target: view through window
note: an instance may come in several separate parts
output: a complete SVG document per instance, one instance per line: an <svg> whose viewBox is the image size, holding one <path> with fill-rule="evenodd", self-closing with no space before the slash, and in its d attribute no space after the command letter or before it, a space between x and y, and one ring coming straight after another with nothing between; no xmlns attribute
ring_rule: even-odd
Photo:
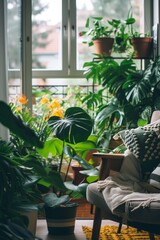
<svg viewBox="0 0 160 240"><path fill-rule="evenodd" d="M132 7L133 15L136 19L138 29L143 33L144 25L144 0L123 0L119 1L115 0L51 0L32 0L32 75L32 86L44 85L45 86L56 85L54 92L56 92L59 87L60 91L66 93L65 86L72 85L83 85L84 87L85 79L83 73L83 66L84 62L89 61L93 58L93 48L83 44L84 37L80 37L79 33L85 28L86 19L90 16L101 16L105 19L109 19L113 18L126 20L128 12ZM7 0L8 8L7 15L8 27L7 31L8 35L8 42L9 74L9 84L13 94L17 94L17 90L13 90L12 86L15 85L19 89L21 73L20 75L21 57L21 16L21 0ZM23 25L24 29L27 26Z"/></svg>

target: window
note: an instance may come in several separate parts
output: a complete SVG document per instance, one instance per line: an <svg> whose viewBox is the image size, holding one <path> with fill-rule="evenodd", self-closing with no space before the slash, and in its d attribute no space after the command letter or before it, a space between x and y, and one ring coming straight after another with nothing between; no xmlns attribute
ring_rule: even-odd
<svg viewBox="0 0 160 240"><path fill-rule="evenodd" d="M31 2L32 12L31 17L29 14L31 9L22 8L22 14L27 19L31 18L32 30L32 40L31 49L25 52L25 59L31 52L32 60L32 73L31 86L42 85L63 84L81 84L83 76L83 63L92 59L93 55L92 53L93 49L82 43L84 39L78 35L84 28L87 17L91 16L103 16L107 18L121 18L125 19L127 13L132 5L133 14L136 18L138 22L138 27L143 31L144 28L144 0L123 0L119 1L115 0L37 0L27 0ZM21 42L20 29L21 17L20 19L21 3L25 0L8 0L8 12L7 16L9 21L16 24L8 24L8 46L10 50L9 53L9 84L20 84L20 79L21 75L19 69L21 65ZM29 27L24 20L22 29ZM27 77L28 68L26 71L26 81L29 81ZM150 2L150 0L145 1L146 6L146 2ZM11 34L11 29L14 34Z"/></svg>

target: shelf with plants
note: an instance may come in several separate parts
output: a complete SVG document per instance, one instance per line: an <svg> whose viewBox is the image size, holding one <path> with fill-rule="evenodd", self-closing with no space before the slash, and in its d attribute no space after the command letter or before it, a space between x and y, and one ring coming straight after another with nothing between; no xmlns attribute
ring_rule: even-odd
<svg viewBox="0 0 160 240"><path fill-rule="evenodd" d="M100 54L104 56L110 56L120 54L120 55L125 54L128 56L138 58L148 58L152 57L153 38L149 32L141 33L137 28L137 24L136 20L133 16L132 9L130 9L125 19L107 19L100 16L92 16L86 19L86 23L84 29L80 34L84 39L83 43L88 44L89 47L95 45L95 54ZM101 51L98 50L102 49L100 45L97 52L97 44L101 45L101 40L103 40L102 46L105 48ZM111 46L108 42L104 43L104 39L110 39L112 42Z"/></svg>
<svg viewBox="0 0 160 240"><path fill-rule="evenodd" d="M106 54L102 52L98 55L97 52L93 53L93 60L84 63L84 75L88 81L92 81L93 88L93 92L84 97L83 101L92 112L95 119L95 126L94 128L99 140L97 145L103 150L110 151L110 143L114 134L115 133L124 128L128 128L135 127L150 121L151 114L156 108L159 89L159 79L155 72L159 69L159 58L154 56L153 51L153 38L149 32L143 34L137 30L136 20L133 16L132 11L130 9L125 20L121 19L117 19L105 20L101 17L91 17L86 20L85 31L82 32L82 36L87 36L88 43L89 47L94 44L94 40L103 36L96 34L99 33L101 28L109 30L110 28L110 34L114 40L110 54ZM143 41L145 38L149 39L149 46L145 43L140 49L141 51L146 44L147 50L146 55L143 50L142 55L138 55L138 48L135 48L133 43L134 39ZM154 77L157 80L153 80Z"/></svg>

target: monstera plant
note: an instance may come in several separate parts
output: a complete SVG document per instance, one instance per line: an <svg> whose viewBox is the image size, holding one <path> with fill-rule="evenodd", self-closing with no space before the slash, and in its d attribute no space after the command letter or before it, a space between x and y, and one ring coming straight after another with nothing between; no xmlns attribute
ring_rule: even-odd
<svg viewBox="0 0 160 240"><path fill-rule="evenodd" d="M58 155L60 159L59 169L58 170L60 174L61 172L64 161L64 156L69 157L69 161L67 169L64 178L64 182L67 178L68 173L71 163L72 159L76 160L83 168L87 169L91 169L94 167L90 164L80 156L79 156L75 150L76 144L84 142L90 147L94 144L90 141L88 139L92 132L93 126L93 121L86 111L78 107L72 107L67 109L65 113L63 118L56 116L51 117L48 121L49 125L53 132L53 137L49 138L44 144L44 148L39 150L39 154L46 157L50 152L54 156ZM71 191L73 190L85 194L85 189L87 185L85 184L79 185L75 190L75 186L70 187L72 185L65 182L65 186L69 187ZM54 188L57 189L58 181L57 182L57 187L55 183ZM59 201L59 198L56 199ZM82 188L84 185L84 189Z"/></svg>
<svg viewBox="0 0 160 240"><path fill-rule="evenodd" d="M59 190L54 183L54 191L45 194L43 198L45 204L45 208L48 230L51 234L57 233L59 234L63 232L61 229L63 229L66 233L70 233L75 229L70 227L63 227L64 217L69 221L69 217L67 218L67 213L71 214L72 217L71 222L72 220L71 226L75 218L77 203L75 202L70 203L73 198L85 197L87 183L82 183L76 186L70 182L66 181L72 159L76 160L78 163L86 169L91 169L94 167L86 161L77 154L74 148L75 145L82 142L87 141L88 137L91 135L93 127L93 122L90 116L82 109L78 107L72 107L67 109L65 113L63 118L56 116L50 117L48 121L49 125L53 132L53 137L47 141L49 141L49 145L46 141L44 149L40 150L41 154L46 154L50 153L54 154L58 153L60 157L60 162L58 171L60 175L65 157L69 158L68 166L66 170L65 176L63 176L64 184L66 188ZM50 221L54 222L56 216L58 217L59 227L58 229L52 225L52 227ZM61 211L66 213L65 215L60 213ZM62 218L63 217L60 222L60 214ZM58 179L57 182L58 185Z"/></svg>
<svg viewBox="0 0 160 240"><path fill-rule="evenodd" d="M154 110L159 109L160 103L159 95L160 93L160 80L159 76L160 66L160 59L158 56L157 58L148 62L145 69L138 69L134 60L135 59L126 58L119 61L116 59L108 58L104 58L94 61L84 63L85 70L85 74L88 81L92 79L93 84L98 84L99 88L98 92L95 92L86 96L83 100L88 106L94 105L95 115L95 123L99 132L98 133L100 142L105 142L105 139L112 135L121 129L135 127L140 124L145 124L150 121L151 115Z"/></svg>

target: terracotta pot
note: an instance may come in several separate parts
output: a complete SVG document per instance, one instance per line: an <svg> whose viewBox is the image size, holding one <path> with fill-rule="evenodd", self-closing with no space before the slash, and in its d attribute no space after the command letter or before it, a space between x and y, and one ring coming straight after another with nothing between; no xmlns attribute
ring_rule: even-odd
<svg viewBox="0 0 160 240"><path fill-rule="evenodd" d="M112 38L102 38L92 41L94 42L95 52L97 54L101 54L105 56L110 56L111 54L114 41L114 39Z"/></svg>
<svg viewBox="0 0 160 240"><path fill-rule="evenodd" d="M150 37L139 37L131 39L131 44L133 45L134 51L135 52L134 57L139 58L150 58L153 51L152 52L153 48L153 39Z"/></svg>

